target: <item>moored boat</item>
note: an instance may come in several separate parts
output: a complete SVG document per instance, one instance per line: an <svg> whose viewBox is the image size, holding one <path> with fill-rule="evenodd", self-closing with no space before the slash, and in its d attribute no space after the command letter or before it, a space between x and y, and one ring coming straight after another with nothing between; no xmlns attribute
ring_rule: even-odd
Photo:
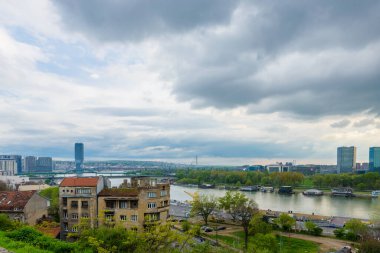
<svg viewBox="0 0 380 253"><path fill-rule="evenodd" d="M353 197L355 196L352 189L347 187L343 187L341 188L333 188L331 191L332 196L338 196Z"/></svg>
<svg viewBox="0 0 380 253"><path fill-rule="evenodd" d="M323 191L315 189L310 189L303 191L303 195L310 196L322 196L324 194Z"/></svg>
<svg viewBox="0 0 380 253"><path fill-rule="evenodd" d="M292 187L293 186L281 186L278 191L279 194L292 194L294 193Z"/></svg>
<svg viewBox="0 0 380 253"><path fill-rule="evenodd" d="M238 190L243 191L258 191L259 189L259 187L257 186L244 186L246 187L242 187Z"/></svg>
<svg viewBox="0 0 380 253"><path fill-rule="evenodd" d="M371 196L375 198L378 198L376 197L380 196L380 190L374 190L376 191L372 191Z"/></svg>
<svg viewBox="0 0 380 253"><path fill-rule="evenodd" d="M261 187L261 192L266 192L264 193L269 192L270 193L274 192L274 188L272 187Z"/></svg>

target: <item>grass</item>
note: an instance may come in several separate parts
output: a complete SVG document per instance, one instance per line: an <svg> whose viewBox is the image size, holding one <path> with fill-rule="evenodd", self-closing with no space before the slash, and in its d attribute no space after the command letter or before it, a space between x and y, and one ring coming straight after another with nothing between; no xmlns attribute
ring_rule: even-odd
<svg viewBox="0 0 380 253"><path fill-rule="evenodd" d="M315 253L319 252L319 245L316 243L304 240L282 236L275 236L278 244L278 253ZM244 245L244 232L240 231L241 232L235 232L231 234L231 236L222 235L218 235L218 240L232 247L239 249L243 249ZM214 239L216 238L215 234L207 234L210 238ZM249 239L249 244L253 243L252 236Z"/></svg>
<svg viewBox="0 0 380 253"><path fill-rule="evenodd" d="M34 247L29 244L19 241L15 241L5 236L5 233L0 231L0 247L2 247L6 249L15 253L53 253L52 251L42 250L38 248Z"/></svg>

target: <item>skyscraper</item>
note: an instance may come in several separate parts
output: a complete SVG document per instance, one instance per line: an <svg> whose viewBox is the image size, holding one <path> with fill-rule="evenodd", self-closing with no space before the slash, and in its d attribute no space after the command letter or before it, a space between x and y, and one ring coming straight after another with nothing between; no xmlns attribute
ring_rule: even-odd
<svg viewBox="0 0 380 253"><path fill-rule="evenodd" d="M375 171L380 173L380 147L370 147L369 152L369 170L373 172Z"/></svg>
<svg viewBox="0 0 380 253"><path fill-rule="evenodd" d="M76 173L82 173L83 171L84 153L84 144L82 143L75 143L75 157Z"/></svg>
<svg viewBox="0 0 380 253"><path fill-rule="evenodd" d="M337 150L337 172L340 173L352 173L356 166L356 147L352 146L350 147L338 147Z"/></svg>
<svg viewBox="0 0 380 253"><path fill-rule="evenodd" d="M52 172L53 166L53 162L51 157L40 157L37 159L36 166L36 172Z"/></svg>
<svg viewBox="0 0 380 253"><path fill-rule="evenodd" d="M36 161L36 157L34 156L26 156L24 160L24 172L28 173L29 172L34 172L36 169L36 165L37 165Z"/></svg>

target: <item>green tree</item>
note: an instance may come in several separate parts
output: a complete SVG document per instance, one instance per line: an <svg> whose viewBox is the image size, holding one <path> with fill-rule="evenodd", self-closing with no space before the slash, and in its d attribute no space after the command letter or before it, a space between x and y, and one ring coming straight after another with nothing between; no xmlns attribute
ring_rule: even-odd
<svg viewBox="0 0 380 253"><path fill-rule="evenodd" d="M48 209L48 214L53 217L55 221L59 222L59 187L51 187L40 191L40 195L50 200L50 205Z"/></svg>
<svg viewBox="0 0 380 253"><path fill-rule="evenodd" d="M215 196L209 195L200 195L194 197L192 203L191 215L193 216L200 215L204 221L207 226L208 223L208 218L213 211L217 208L218 202Z"/></svg>
<svg viewBox="0 0 380 253"><path fill-rule="evenodd" d="M260 252L277 253L278 251L278 243L275 236L272 234L259 234L261 233L257 234L253 237L252 249L252 252Z"/></svg>
<svg viewBox="0 0 380 253"><path fill-rule="evenodd" d="M368 229L367 225L362 222L358 219L351 219L345 223L345 229L346 229L350 232L351 232L357 236L363 236L367 233Z"/></svg>
<svg viewBox="0 0 380 253"><path fill-rule="evenodd" d="M305 223L305 225L307 229L308 233L316 236L320 236L321 235L323 230L314 223L310 221L309 221Z"/></svg>
<svg viewBox="0 0 380 253"><path fill-rule="evenodd" d="M249 234L251 235L255 235L259 233L262 234L268 234L272 232L272 225L268 223L263 220L263 215L260 213L256 213L252 218L249 224Z"/></svg>
<svg viewBox="0 0 380 253"><path fill-rule="evenodd" d="M231 215L233 221L236 221L237 217L236 218L237 212L236 214L237 207L247 202L248 198L243 194L239 192L237 192L227 191L224 197L219 198L219 207L224 210L229 214Z"/></svg>
<svg viewBox="0 0 380 253"><path fill-rule="evenodd" d="M283 213L278 217L274 221L279 227L285 231L289 231L296 223L295 219L287 214Z"/></svg>

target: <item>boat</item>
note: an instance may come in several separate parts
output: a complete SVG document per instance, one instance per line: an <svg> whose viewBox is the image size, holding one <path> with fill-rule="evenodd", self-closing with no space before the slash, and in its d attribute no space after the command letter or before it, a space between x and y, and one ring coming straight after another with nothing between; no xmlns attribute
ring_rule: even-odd
<svg viewBox="0 0 380 253"><path fill-rule="evenodd" d="M344 188L333 188L331 191L332 196L338 196L353 197L355 196L352 189L347 187L342 187Z"/></svg>
<svg viewBox="0 0 380 253"><path fill-rule="evenodd" d="M315 189L310 189L303 191L303 195L310 196L322 196L324 194L323 191Z"/></svg>
<svg viewBox="0 0 380 253"><path fill-rule="evenodd" d="M215 185L211 184L201 184L197 187L199 188L206 189L211 189L215 188Z"/></svg>
<svg viewBox="0 0 380 253"><path fill-rule="evenodd" d="M259 187L257 186L244 186L246 187L242 187L238 190L243 191L258 191L259 189Z"/></svg>
<svg viewBox="0 0 380 253"><path fill-rule="evenodd" d="M376 191L372 191L371 196L375 198L378 198L376 197L380 196L380 190L374 190Z"/></svg>
<svg viewBox="0 0 380 253"><path fill-rule="evenodd" d="M294 193L292 187L290 186L281 186L278 191L279 194L292 194Z"/></svg>
<svg viewBox="0 0 380 253"><path fill-rule="evenodd" d="M266 192L264 193L269 192L271 193L274 192L274 188L272 187L261 187L261 192Z"/></svg>

